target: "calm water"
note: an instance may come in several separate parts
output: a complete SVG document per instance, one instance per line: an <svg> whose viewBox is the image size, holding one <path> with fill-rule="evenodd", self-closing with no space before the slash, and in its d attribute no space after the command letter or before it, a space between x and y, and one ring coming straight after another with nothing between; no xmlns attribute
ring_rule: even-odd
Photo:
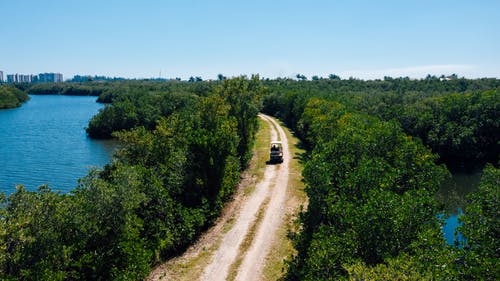
<svg viewBox="0 0 500 281"><path fill-rule="evenodd" d="M436 199L445 206L446 215L445 224L443 227L443 234L448 244L453 245L455 240L463 241L463 237L459 233L455 236L455 231L459 224L458 217L462 212L464 210L467 203L466 199L466 195L476 190L480 180L480 173L467 173L457 172L452 175L452 178L445 182L436 195Z"/></svg>
<svg viewBox="0 0 500 281"><path fill-rule="evenodd" d="M0 192L13 193L16 184L24 184L28 190L34 190L42 184L48 184L51 188L65 192L72 190L77 186L77 180L86 175L89 168L106 164L109 160L116 143L112 141L105 141L93 140L87 137L84 128L88 123L89 119L103 106L95 102L96 97L46 96L31 96L30 100L19 108L4 110L0 110Z"/></svg>

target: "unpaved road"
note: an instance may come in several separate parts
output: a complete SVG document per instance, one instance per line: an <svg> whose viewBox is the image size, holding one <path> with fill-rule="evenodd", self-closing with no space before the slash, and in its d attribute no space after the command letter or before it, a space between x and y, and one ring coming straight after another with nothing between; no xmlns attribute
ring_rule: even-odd
<svg viewBox="0 0 500 281"><path fill-rule="evenodd" d="M283 164L275 165L267 165L263 180L257 184L256 188L248 200L244 202L236 219L235 225L225 235L220 246L216 251L211 262L204 270L201 280L207 281L212 280L226 280L228 275L230 266L241 256L243 256L243 260L237 271L236 280L259 280L261 275L265 260L275 233L283 219L284 207L289 170L288 166L291 158L286 135L282 128L275 120L264 115L258 116L271 124L271 140L281 140L283 144L284 158ZM258 213L261 206L265 207L263 219L258 225L250 247L246 253L240 253L240 245L244 240L248 233L250 228L255 221ZM269 197L269 202L264 206L263 203Z"/></svg>
<svg viewBox="0 0 500 281"><path fill-rule="evenodd" d="M217 234L208 234L208 239L202 239L201 245L195 245L193 252L210 245L210 241L203 240L214 240L216 236L220 236L220 243L214 251L207 266L203 269L199 280L210 281L227 280L231 267L239 261L241 265L237 267L235 280L260 280L266 257L270 250L276 232L283 222L285 211L285 204L289 173L289 163L292 158L289 148L287 137L282 127L273 119L260 113L259 117L270 124L271 140L281 140L283 145L284 157L283 163L276 165L266 165L263 179L255 185L255 190L242 201L238 202L233 214L229 214L234 218L234 223L230 230L224 233L219 230L223 227L216 224L213 228ZM159 266L150 276L147 280L177 280L175 274L169 276L167 270ZM251 239L250 246L242 253L240 248L245 239ZM252 227L253 229L253 236L247 237ZM260 219L257 223L258 213L262 214Z"/></svg>
<svg viewBox="0 0 500 281"><path fill-rule="evenodd" d="M285 209L286 190L288 185L289 167L291 156L286 135L281 126L273 119L263 116L261 117L272 123L276 129L279 136L283 143L284 159L283 163L276 167L277 171L273 182L265 182L270 193L270 200L261 223L258 228L256 234L250 247L246 253L236 276L236 280L259 280L264 266L264 262L276 233L277 230L283 221L284 207Z"/></svg>

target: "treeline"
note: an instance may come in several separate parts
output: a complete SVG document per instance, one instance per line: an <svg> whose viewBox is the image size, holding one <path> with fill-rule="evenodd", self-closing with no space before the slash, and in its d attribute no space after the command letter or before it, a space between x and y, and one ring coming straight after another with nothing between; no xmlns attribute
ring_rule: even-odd
<svg viewBox="0 0 500 281"><path fill-rule="evenodd" d="M111 103L116 97L128 94L141 94L154 92L169 93L193 93L198 95L205 96L211 91L214 85L220 84L220 81L211 82L190 82L174 80L165 81L147 80L114 80L112 81L94 81L74 83L67 82L65 83L21 84L16 84L16 86L30 94L39 95L67 95L90 96L98 96L98 102L105 103Z"/></svg>
<svg viewBox="0 0 500 281"><path fill-rule="evenodd" d="M38 95L59 95L82 96L99 96L108 86L104 84L92 83L81 83L77 84L67 83L41 83L39 84L34 84L29 86L26 90L29 94Z"/></svg>
<svg viewBox="0 0 500 281"><path fill-rule="evenodd" d="M163 97L161 93L126 97L130 101L139 100L147 96L156 101L162 101L166 104L183 99L187 104L165 111L160 110L154 128L150 129L147 124L136 123L130 131L120 127L112 128L113 135L121 140L123 145L112 162L103 169L91 171L69 195L52 192L48 187L42 187L36 192L30 192L21 187L3 201L0 216L0 280L140 280L146 276L153 265L164 259L180 253L205 229L216 219L224 203L231 197L239 181L241 168L246 164L256 128L256 115L259 110L261 87L258 77L250 79L239 77L211 85L211 91L205 96L192 95L184 98L175 95ZM150 108L149 98L137 107ZM120 101L108 107L122 106ZM121 118L125 118L129 112L125 111Z"/></svg>
<svg viewBox="0 0 500 281"><path fill-rule="evenodd" d="M0 109L13 108L21 106L22 103L28 100L29 100L29 96L24 92L15 87L11 86L4 85L0 85Z"/></svg>
<svg viewBox="0 0 500 281"><path fill-rule="evenodd" d="M500 175L497 168L488 166L485 170L479 192L471 196L472 203L466 210L461 230L467 240L459 247L448 246L442 236L438 215L441 211L435 200L434 195L441 183L449 174L445 166L436 164L471 161L480 166L491 159L498 163L498 90L488 90L489 86L498 84L496 80L465 80L464 89L481 89L477 92L453 94L442 90L455 91L456 87L449 87L449 81L415 81L400 79L387 81L279 81L266 81L270 94L265 98L264 109L267 113L282 117L296 132L308 148L303 175L309 200L308 206L299 219L301 231L292 235L297 253L289 262L287 280L496 280L500 273L495 265L499 262L497 238L500 227L496 216ZM444 84L429 92L422 91L428 82ZM425 145L444 155L432 154ZM476 142L467 144L466 135ZM440 146L429 145L437 139ZM399 87L405 89L398 93L393 90ZM468 150L461 155L460 146ZM388 91L378 87L387 84ZM470 130L458 134L464 127Z"/></svg>

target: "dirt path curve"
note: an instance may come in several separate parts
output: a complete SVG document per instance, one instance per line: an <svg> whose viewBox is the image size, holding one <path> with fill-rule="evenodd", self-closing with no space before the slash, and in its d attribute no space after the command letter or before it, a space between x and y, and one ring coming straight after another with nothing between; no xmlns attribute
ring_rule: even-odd
<svg viewBox="0 0 500 281"><path fill-rule="evenodd" d="M239 213L236 218L236 222L232 229L226 233L219 248L216 251L211 262L204 270L201 280L226 280L231 266L238 259L239 255L244 255L243 261L238 269L236 280L259 280L264 265L264 261L274 236L274 233L282 221L282 215L284 212L284 204L289 171L288 166L291 158L287 138L283 130L277 122L265 115L258 116L271 124L271 140L276 140L280 139L283 143L284 157L283 163L279 165L267 165L265 170L264 179L258 183L255 190L247 201L243 203ZM247 253L239 253L239 249L241 244L247 235L263 203L269 197L269 202L266 206L263 219L257 227L252 243Z"/></svg>

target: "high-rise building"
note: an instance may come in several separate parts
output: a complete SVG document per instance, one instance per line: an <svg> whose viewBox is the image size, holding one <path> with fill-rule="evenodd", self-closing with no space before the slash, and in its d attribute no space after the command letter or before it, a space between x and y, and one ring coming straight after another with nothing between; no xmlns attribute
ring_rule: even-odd
<svg viewBox="0 0 500 281"><path fill-rule="evenodd" d="M38 75L38 82L63 82L63 75L60 73L42 73Z"/></svg>
<svg viewBox="0 0 500 281"><path fill-rule="evenodd" d="M31 75L27 75L19 74L15 73L17 74L13 74L7 75L7 82L10 83L30 83L31 81Z"/></svg>
<svg viewBox="0 0 500 281"><path fill-rule="evenodd" d="M38 81L41 82L52 82L50 81L49 80L49 74L47 73L41 73L37 76L39 77Z"/></svg>
<svg viewBox="0 0 500 281"><path fill-rule="evenodd" d="M4 71L0 71L0 82L3 82L4 81L3 72Z"/></svg>
<svg viewBox="0 0 500 281"><path fill-rule="evenodd" d="M63 75L60 73L56 73L54 74L55 76L54 82L63 82Z"/></svg>
<svg viewBox="0 0 500 281"><path fill-rule="evenodd" d="M10 83L28 83L49 82L63 82L63 75L60 73L42 73L38 75L33 75L31 74L27 75L21 74L15 73L17 74L8 74L7 77L7 82ZM3 81L3 72L1 77Z"/></svg>
<svg viewBox="0 0 500 281"><path fill-rule="evenodd" d="M17 83L18 81L18 75L16 74L11 74L7 75L7 82L10 83Z"/></svg>
<svg viewBox="0 0 500 281"><path fill-rule="evenodd" d="M31 83L31 76L33 75L19 75L19 79L20 81L18 82L25 83Z"/></svg>

